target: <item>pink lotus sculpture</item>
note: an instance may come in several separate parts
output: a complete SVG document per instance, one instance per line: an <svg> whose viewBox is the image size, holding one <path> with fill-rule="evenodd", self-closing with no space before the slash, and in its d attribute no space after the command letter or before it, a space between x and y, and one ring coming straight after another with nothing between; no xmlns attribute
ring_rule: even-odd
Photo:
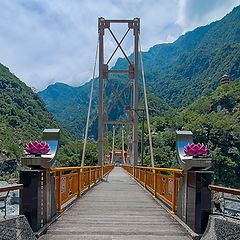
<svg viewBox="0 0 240 240"><path fill-rule="evenodd" d="M193 144L188 144L188 145L184 147L184 153L187 155L204 155L208 154L208 150L207 146L203 145L205 144L199 144L201 143L196 144L192 143Z"/></svg>
<svg viewBox="0 0 240 240"><path fill-rule="evenodd" d="M26 145L25 149L28 153L38 155L44 154L47 154L50 150L49 144L45 142L36 142L38 141L32 142L31 141L27 144Z"/></svg>

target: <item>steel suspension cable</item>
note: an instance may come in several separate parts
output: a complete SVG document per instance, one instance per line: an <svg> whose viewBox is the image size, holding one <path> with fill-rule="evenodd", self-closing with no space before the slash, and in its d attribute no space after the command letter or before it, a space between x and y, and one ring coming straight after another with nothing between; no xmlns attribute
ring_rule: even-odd
<svg viewBox="0 0 240 240"><path fill-rule="evenodd" d="M94 85L95 74L96 70L96 66L98 53L99 43L99 37L98 37L96 50L94 63L92 79L92 83L90 93L89 103L88 110L86 125L84 141L83 150L82 155L81 166L84 166L84 162L85 158L86 147L88 135L88 130L89 126L90 116L92 101Z"/></svg>
<svg viewBox="0 0 240 240"><path fill-rule="evenodd" d="M144 68L142 56L142 51L141 46L140 37L139 35L139 39L140 55L140 60L142 76L143 86L144 93L145 107L147 120L148 132L149 138L150 152L152 167L154 167L154 158L153 151L152 140L152 136L150 122L149 112L147 96L146 91L146 85L144 72Z"/></svg>

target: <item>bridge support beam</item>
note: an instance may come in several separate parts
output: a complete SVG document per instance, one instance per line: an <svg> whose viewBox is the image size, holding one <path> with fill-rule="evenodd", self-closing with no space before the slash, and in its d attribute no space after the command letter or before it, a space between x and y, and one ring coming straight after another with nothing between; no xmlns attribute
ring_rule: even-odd
<svg viewBox="0 0 240 240"><path fill-rule="evenodd" d="M132 20L106 20L103 18L99 18L98 21L99 45L99 70L98 113L98 163L101 167L103 165L104 153L104 127L114 122L115 125L121 125L126 124L131 125L132 141L132 154L129 155L132 156L132 165L137 165L138 157L138 113L137 115L138 107L138 58L140 23L140 18L135 18ZM118 49L122 52L128 64L128 69L109 69L108 65ZM105 31L109 31L110 34L116 43L117 45L110 58L105 63L104 54L104 37ZM134 58L130 59L125 52L121 44L130 31L132 30L134 38ZM118 101L122 104L121 105L128 116L128 119L124 121L122 119L118 121L114 119L112 120L108 118L111 112ZM111 28L111 24L118 24L127 25L127 30L120 41L116 37L114 33ZM105 96L104 92L107 84L116 96L116 98L111 107L107 106L104 101ZM115 73L119 79L121 75L125 81L127 73L128 78L123 88L118 93L115 83L112 82L113 79L111 79ZM129 86L130 90L129 103L124 102L124 100L121 95ZM121 74L125 74L125 78L123 75ZM131 85L133 87L131 90Z"/></svg>
<svg viewBox="0 0 240 240"><path fill-rule="evenodd" d="M138 109L138 55L139 31L139 25L140 23L138 18L135 18L134 21L134 66L134 70L133 89L133 163L135 167L137 165L138 157L138 111L137 113Z"/></svg>

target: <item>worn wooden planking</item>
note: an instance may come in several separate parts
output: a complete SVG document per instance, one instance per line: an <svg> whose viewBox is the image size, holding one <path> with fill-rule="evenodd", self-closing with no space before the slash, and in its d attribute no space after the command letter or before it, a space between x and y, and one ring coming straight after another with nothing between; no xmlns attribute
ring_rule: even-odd
<svg viewBox="0 0 240 240"><path fill-rule="evenodd" d="M175 240L179 239L184 240L191 239L183 227L167 212L140 186L121 168L115 168L110 174L107 179L100 184L96 186L75 203L71 208L62 214L58 221L52 224L45 235L40 238L41 240L66 239L114 239L118 240L123 239L150 239Z"/></svg>

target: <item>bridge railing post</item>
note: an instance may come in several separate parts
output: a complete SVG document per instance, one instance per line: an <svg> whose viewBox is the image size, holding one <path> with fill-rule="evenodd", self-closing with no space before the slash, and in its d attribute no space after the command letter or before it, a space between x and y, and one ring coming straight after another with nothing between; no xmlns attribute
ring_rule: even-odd
<svg viewBox="0 0 240 240"><path fill-rule="evenodd" d="M81 175L81 168L79 168L78 171L78 195L76 196L80 197L81 195L81 182L82 184Z"/></svg>
<svg viewBox="0 0 240 240"><path fill-rule="evenodd" d="M61 213L62 211L61 205L62 201L62 196L61 192L62 184L62 171L60 170L61 171L57 171L56 174L57 178L55 179L58 179L58 182L56 182L56 191L57 195L56 202L56 209L58 213Z"/></svg>
<svg viewBox="0 0 240 240"><path fill-rule="evenodd" d="M145 173L144 176L144 186L146 189L147 183L147 168L145 168L144 173Z"/></svg>
<svg viewBox="0 0 240 240"><path fill-rule="evenodd" d="M89 168L89 174L88 178L89 176L88 181L89 181L88 184L88 188L90 188L91 184L91 168Z"/></svg>
<svg viewBox="0 0 240 240"><path fill-rule="evenodd" d="M97 176L97 167L95 167L95 176L94 174L95 178L95 183L96 183L98 179Z"/></svg>
<svg viewBox="0 0 240 240"><path fill-rule="evenodd" d="M154 195L156 198L157 188L157 175L156 170L153 170L154 178Z"/></svg>
<svg viewBox="0 0 240 240"><path fill-rule="evenodd" d="M177 185L176 178L176 174L174 171L173 176L173 188L172 193L173 191L172 200L172 213L175 214L176 214L177 208Z"/></svg>

